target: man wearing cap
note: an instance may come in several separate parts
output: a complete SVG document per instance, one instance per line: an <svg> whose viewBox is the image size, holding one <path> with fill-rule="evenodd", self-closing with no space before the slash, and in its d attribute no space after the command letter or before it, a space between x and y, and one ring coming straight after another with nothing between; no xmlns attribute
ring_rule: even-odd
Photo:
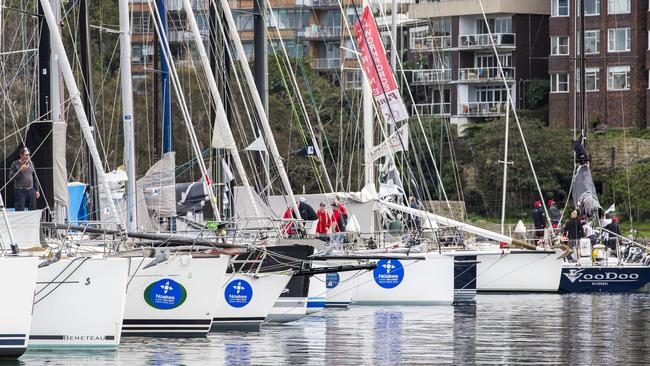
<svg viewBox="0 0 650 366"><path fill-rule="evenodd" d="M560 211L557 206L555 201L551 199L547 202L548 206L548 210L553 230L554 229L558 228L561 221L562 216Z"/></svg>
<svg viewBox="0 0 650 366"><path fill-rule="evenodd" d="M532 213L532 218L534 223L535 231L535 236L538 238L544 238L544 231L546 227L546 215L544 210L542 206L542 201L534 201L534 209Z"/></svg>
<svg viewBox="0 0 650 366"><path fill-rule="evenodd" d="M27 147L23 147L20 151L20 158L12 163L10 170L10 176L14 181L14 206L16 211L24 211L26 207L29 210L36 210L36 200L41 196L37 189L38 185L38 180L36 174L34 165L30 158L30 152Z"/></svg>

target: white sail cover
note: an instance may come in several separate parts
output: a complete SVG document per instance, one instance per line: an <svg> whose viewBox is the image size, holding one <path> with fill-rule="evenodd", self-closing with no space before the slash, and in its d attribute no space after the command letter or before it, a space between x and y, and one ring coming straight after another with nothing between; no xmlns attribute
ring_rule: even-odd
<svg viewBox="0 0 650 366"><path fill-rule="evenodd" d="M176 216L176 203L175 196L176 192L175 169L175 152L164 153L162 158L151 167L144 176L136 181L136 191L142 191L148 212L151 217L161 218Z"/></svg>
<svg viewBox="0 0 650 366"><path fill-rule="evenodd" d="M19 249L22 249L36 247L40 247L40 223L42 212L44 210L32 210L34 211L12 212L7 212L9 222L15 242ZM8 247L10 243L10 239L6 224L3 217L0 214L0 237L5 247Z"/></svg>

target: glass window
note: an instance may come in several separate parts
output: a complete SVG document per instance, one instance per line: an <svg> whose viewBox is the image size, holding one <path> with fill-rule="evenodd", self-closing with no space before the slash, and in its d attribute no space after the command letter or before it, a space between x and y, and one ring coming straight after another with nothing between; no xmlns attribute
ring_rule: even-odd
<svg viewBox="0 0 650 366"><path fill-rule="evenodd" d="M585 31L585 54L599 54L599 48L600 44L599 43L600 37L599 30L593 30L589 31ZM580 41L581 39L580 32L578 32L576 38L576 54L580 54Z"/></svg>
<svg viewBox="0 0 650 366"><path fill-rule="evenodd" d="M253 14L249 12L238 12L237 10L233 10L233 15L236 25L238 31L248 31L254 29L254 23Z"/></svg>
<svg viewBox="0 0 650 366"><path fill-rule="evenodd" d="M614 91L625 90L630 90L630 66L614 66L608 68L608 78L607 82L608 86L608 90Z"/></svg>
<svg viewBox="0 0 650 366"><path fill-rule="evenodd" d="M629 0L608 0L608 13L611 14L617 14L630 13L631 9L631 1Z"/></svg>
<svg viewBox="0 0 650 366"><path fill-rule="evenodd" d="M551 37L551 55L568 55L569 53L569 38L565 36L560 36L562 37Z"/></svg>
<svg viewBox="0 0 650 366"><path fill-rule="evenodd" d="M569 14L569 0L552 0L552 16L568 16Z"/></svg>
<svg viewBox="0 0 650 366"><path fill-rule="evenodd" d="M617 52L630 51L631 47L631 35L630 28L616 28L608 30L608 52Z"/></svg>
<svg viewBox="0 0 650 366"><path fill-rule="evenodd" d="M496 18L495 21L495 33L512 33L512 18L510 17L505 17L503 18Z"/></svg>
<svg viewBox="0 0 650 366"><path fill-rule="evenodd" d="M568 93L568 81L569 77L568 73L560 73L556 74L551 74L551 93Z"/></svg>
<svg viewBox="0 0 650 366"><path fill-rule="evenodd" d="M587 92L598 91L599 89L599 68L586 68L585 71L585 88ZM578 68L576 71L576 90L580 91L580 71Z"/></svg>
<svg viewBox="0 0 650 366"><path fill-rule="evenodd" d="M584 0L585 6L585 16L589 16L600 15L600 0ZM580 17L580 6L581 2L582 1L578 0L576 2L577 6L576 13L576 17Z"/></svg>

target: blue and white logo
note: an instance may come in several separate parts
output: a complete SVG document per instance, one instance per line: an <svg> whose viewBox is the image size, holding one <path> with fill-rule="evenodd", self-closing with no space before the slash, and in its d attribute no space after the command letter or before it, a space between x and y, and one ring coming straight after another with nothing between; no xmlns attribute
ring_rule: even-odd
<svg viewBox="0 0 650 366"><path fill-rule="evenodd" d="M252 300L253 294L252 286L248 282L244 280L237 279L232 281L226 285L225 292L224 291L225 300L229 305L236 308L240 308L246 306Z"/></svg>
<svg viewBox="0 0 650 366"><path fill-rule="evenodd" d="M187 299L187 291L181 284L171 279L162 279L151 284L145 289L144 296L146 302L151 306L157 309L166 310L177 308L179 306Z"/></svg>
<svg viewBox="0 0 650 366"><path fill-rule="evenodd" d="M334 272L336 273L327 273L326 276L326 288L331 289L337 287L340 281L340 277L338 273Z"/></svg>
<svg viewBox="0 0 650 366"><path fill-rule="evenodd" d="M377 262L377 266L373 272L374 279L377 284L378 285L383 288L389 289L397 287L402 281L404 277L404 268L400 261L395 259L382 259Z"/></svg>

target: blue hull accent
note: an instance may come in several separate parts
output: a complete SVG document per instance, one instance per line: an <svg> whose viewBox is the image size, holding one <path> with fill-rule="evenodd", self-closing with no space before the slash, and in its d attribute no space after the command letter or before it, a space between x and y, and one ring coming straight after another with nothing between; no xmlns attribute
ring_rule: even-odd
<svg viewBox="0 0 650 366"><path fill-rule="evenodd" d="M324 308L326 304L324 301L308 301L307 306L307 308Z"/></svg>
<svg viewBox="0 0 650 366"><path fill-rule="evenodd" d="M632 267L583 267L563 268L560 283L560 292L601 292L606 293L629 292L638 290L650 282L650 267L640 266Z"/></svg>

